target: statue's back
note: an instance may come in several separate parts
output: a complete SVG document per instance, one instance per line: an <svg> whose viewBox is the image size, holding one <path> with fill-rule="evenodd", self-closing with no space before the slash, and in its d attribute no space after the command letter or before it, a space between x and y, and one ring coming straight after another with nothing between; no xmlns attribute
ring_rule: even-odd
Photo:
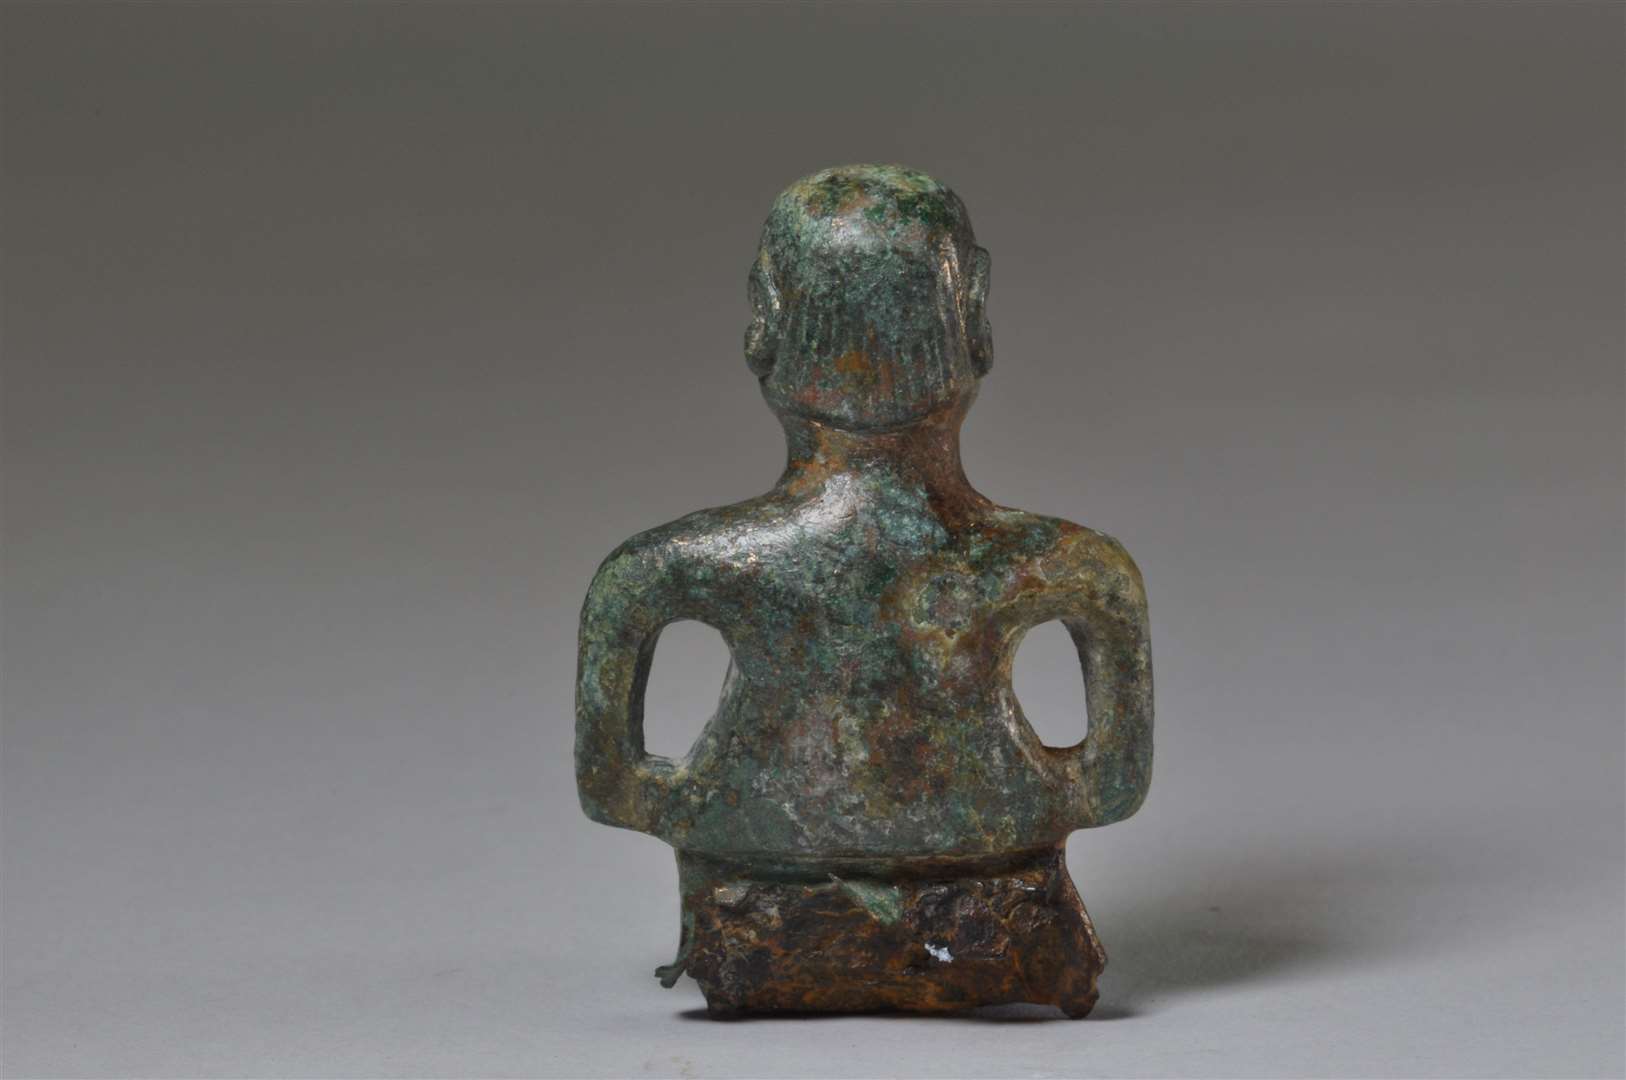
<svg viewBox="0 0 1626 1080"><path fill-rule="evenodd" d="M1139 807L1151 775L1151 690L1145 600L1139 573L1116 541L1076 525L998 507L972 489L961 467L958 431L993 357L985 309L989 264L957 196L927 176L894 166L857 166L814 174L777 199L749 278L754 319L746 336L746 359L787 432L788 467L770 494L733 506L697 513L628 541L601 565L583 608L577 695L577 777L583 807L594 819L655 834L678 849L684 916L678 960L657 972L669 986L686 969L700 981L712 1010L905 1008L938 1010L1007 1001L1051 1001L1076 1017L1089 1011L1104 956L1062 862L1068 832L1121 819ZM684 618L715 626L733 657L717 711L687 756L673 760L644 752L644 690L661 628ZM1012 658L1027 629L1059 619L1078 645L1090 721L1074 747L1046 747L1025 720L1010 686Z"/></svg>

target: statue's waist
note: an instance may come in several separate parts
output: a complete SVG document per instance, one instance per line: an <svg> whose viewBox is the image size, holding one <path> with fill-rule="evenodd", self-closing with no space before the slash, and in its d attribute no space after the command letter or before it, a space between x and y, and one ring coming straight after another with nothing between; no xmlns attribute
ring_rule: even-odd
<svg viewBox="0 0 1626 1080"><path fill-rule="evenodd" d="M812 855L776 852L708 852L679 847L678 852L683 872L719 879L743 877L761 881L820 881L885 877L892 880L912 879L925 880L976 875L995 876L1008 874L1056 855L1059 840L1031 847L985 853L955 854L890 854L838 853Z"/></svg>
<svg viewBox="0 0 1626 1080"><path fill-rule="evenodd" d="M677 779L657 834L677 848L722 857L779 858L800 862L914 859L972 859L1055 844L1077 825L1078 791L1057 773L1011 760L1003 766L979 771L969 763L953 772L919 770L892 775L860 768L844 772L813 769L762 771L738 768L711 775L687 775Z"/></svg>

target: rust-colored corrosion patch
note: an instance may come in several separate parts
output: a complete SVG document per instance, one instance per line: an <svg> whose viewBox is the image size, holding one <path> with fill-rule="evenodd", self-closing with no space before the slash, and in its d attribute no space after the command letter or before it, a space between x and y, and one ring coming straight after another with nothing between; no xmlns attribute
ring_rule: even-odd
<svg viewBox="0 0 1626 1080"><path fill-rule="evenodd" d="M857 884L834 876L824 881L776 881L720 877L693 866L685 876L685 925L690 928L683 965L702 987L712 1014L722 1016L764 1011L855 1012L888 1010L945 1012L1011 1002L1054 1004L1070 1017L1084 1017L1094 1005L1105 956L1057 848L995 873Z"/></svg>

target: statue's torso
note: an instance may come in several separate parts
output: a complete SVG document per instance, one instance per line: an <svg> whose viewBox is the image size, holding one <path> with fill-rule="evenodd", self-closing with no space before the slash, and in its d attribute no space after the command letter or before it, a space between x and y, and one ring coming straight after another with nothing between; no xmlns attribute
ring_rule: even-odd
<svg viewBox="0 0 1626 1080"><path fill-rule="evenodd" d="M663 821L666 838L684 850L721 854L772 854L789 859L913 855L975 855L1051 844L1070 831L1068 754L1044 746L1023 718L1011 688L1011 660L1026 628L1062 614L1099 572L1111 573L1115 542L1080 526L996 506L966 488L946 499L886 476L850 474L823 478L813 491L785 489L736 506L693 514L633 542L655 547L685 602L677 616L700 619L720 630L734 655L717 712L686 759L672 766L673 799Z"/></svg>

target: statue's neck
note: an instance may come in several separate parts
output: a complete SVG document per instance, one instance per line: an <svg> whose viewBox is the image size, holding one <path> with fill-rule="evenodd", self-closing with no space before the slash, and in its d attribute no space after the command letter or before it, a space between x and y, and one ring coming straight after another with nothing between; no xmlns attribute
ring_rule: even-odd
<svg viewBox="0 0 1626 1080"><path fill-rule="evenodd" d="M907 427L881 432L851 431L796 416L781 416L787 437L788 465L780 486L806 491L822 488L832 476L843 475L922 487L929 493L961 493L970 491L961 462L959 436L965 409L946 409Z"/></svg>

